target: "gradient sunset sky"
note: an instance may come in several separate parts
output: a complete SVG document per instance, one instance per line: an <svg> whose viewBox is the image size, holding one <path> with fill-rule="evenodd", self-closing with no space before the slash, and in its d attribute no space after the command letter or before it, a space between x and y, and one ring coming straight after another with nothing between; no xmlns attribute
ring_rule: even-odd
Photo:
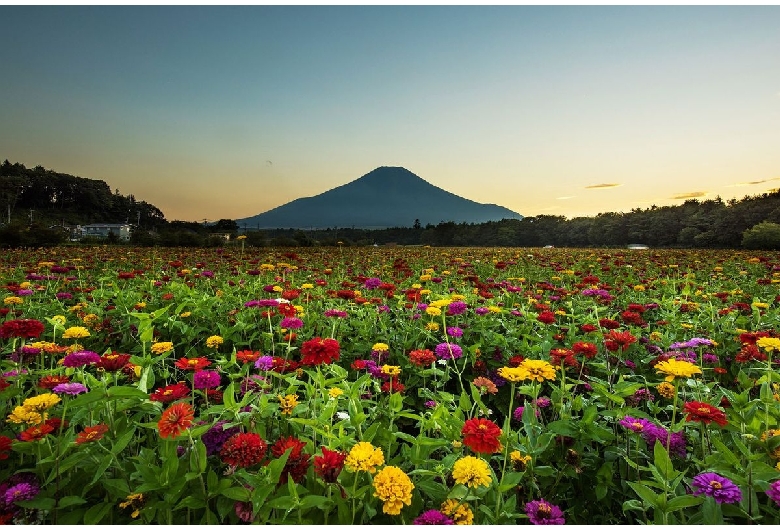
<svg viewBox="0 0 780 530"><path fill-rule="evenodd" d="M112 188L158 206L170 221L250 217L300 197L312 196L356 179L379 166L403 166L434 185L478 202L499 204L526 216L547 214L571 217L681 203L687 198L740 198L780 187L780 6L737 7L529 6L488 7L446 6L370 6L106 7L34 6L0 7L0 159L106 181Z"/></svg>

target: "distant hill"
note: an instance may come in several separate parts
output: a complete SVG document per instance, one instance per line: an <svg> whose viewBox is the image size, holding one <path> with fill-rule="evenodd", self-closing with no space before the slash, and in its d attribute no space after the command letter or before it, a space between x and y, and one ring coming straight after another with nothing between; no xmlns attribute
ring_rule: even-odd
<svg viewBox="0 0 780 530"><path fill-rule="evenodd" d="M412 226L417 219L422 225L453 221L457 223L481 223L506 219L522 219L523 216L504 207L493 204L481 204L446 191L429 183L405 168L384 166L377 168L356 180L313 197L300 198L268 211L251 217L235 220L241 227L266 229L279 228L319 228L342 227L379 228Z"/></svg>

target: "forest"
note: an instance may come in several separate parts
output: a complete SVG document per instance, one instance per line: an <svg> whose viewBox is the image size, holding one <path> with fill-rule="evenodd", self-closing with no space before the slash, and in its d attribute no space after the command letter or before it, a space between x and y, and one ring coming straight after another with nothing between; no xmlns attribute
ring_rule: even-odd
<svg viewBox="0 0 780 530"><path fill-rule="evenodd" d="M780 248L780 191L724 201L720 198L705 200L690 199L677 206L655 206L623 212L609 212L590 217L567 218L563 216L543 215L483 223L457 223L452 221L422 225L415 219L409 219L409 226L374 230L351 227L335 227L317 230L284 229L256 230L227 219L206 223L166 220L164 213L153 205L111 189L106 182L64 174L38 166L30 169L21 164L5 160L0 167L0 246L9 247L54 245L68 242L66 227L92 223L128 223L133 227L130 244L144 246L180 246L189 247L220 246L242 234L243 244L251 246L386 245L561 247L624 247L630 244L641 244L656 248Z"/></svg>

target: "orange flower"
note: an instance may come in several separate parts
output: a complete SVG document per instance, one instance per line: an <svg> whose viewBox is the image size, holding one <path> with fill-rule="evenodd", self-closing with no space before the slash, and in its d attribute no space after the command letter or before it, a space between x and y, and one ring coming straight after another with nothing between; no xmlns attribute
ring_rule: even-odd
<svg viewBox="0 0 780 530"><path fill-rule="evenodd" d="M183 431L190 427L194 418L194 410L188 403L175 403L163 412L161 418L158 422L158 430L162 438L173 438L178 436Z"/></svg>
<svg viewBox="0 0 780 530"><path fill-rule="evenodd" d="M83 431L78 434L75 441L76 444L82 444L96 441L100 440L103 436L109 429L107 425L103 424L99 424L95 426L89 426L85 427Z"/></svg>

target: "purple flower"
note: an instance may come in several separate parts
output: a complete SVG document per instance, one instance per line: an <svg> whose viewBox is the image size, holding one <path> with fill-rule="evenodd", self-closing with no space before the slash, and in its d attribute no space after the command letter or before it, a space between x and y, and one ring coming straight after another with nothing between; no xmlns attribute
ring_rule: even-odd
<svg viewBox="0 0 780 530"><path fill-rule="evenodd" d="M273 356L260 356L256 361L254 367L266 371L273 369Z"/></svg>
<svg viewBox="0 0 780 530"><path fill-rule="evenodd" d="M429 400L424 403L424 404L426 408L435 408L437 405L436 401L432 400ZM780 481L778 481L778 484L780 484Z"/></svg>
<svg viewBox="0 0 780 530"><path fill-rule="evenodd" d="M776 504L780 505L780 480L770 483L770 488L765 492L769 498L773 500Z"/></svg>
<svg viewBox="0 0 780 530"><path fill-rule="evenodd" d="M206 448L206 455L210 456L219 452L226 441L235 434L241 431L238 425L224 429L225 421L219 421L213 425L210 429L203 434L201 438Z"/></svg>
<svg viewBox="0 0 780 530"><path fill-rule="evenodd" d="M565 524L565 519L562 512L558 506L551 504L543 499L529 502L525 505L525 511L533 525L560 525Z"/></svg>
<svg viewBox="0 0 780 530"><path fill-rule="evenodd" d="M345 318L348 316L347 312L345 311L334 309L329 309L324 312L324 316L328 317Z"/></svg>
<svg viewBox="0 0 780 530"><path fill-rule="evenodd" d="M371 278L367 279L364 283L364 286L368 289L375 289L380 286L382 282L380 278L373 277L375 278Z"/></svg>
<svg viewBox="0 0 780 530"><path fill-rule="evenodd" d="M737 503L741 501L742 495L740 488L728 479L717 474L709 472L705 472L698 475L694 478L691 484L694 489L693 495L705 495L714 498L717 503Z"/></svg>
<svg viewBox="0 0 780 530"><path fill-rule="evenodd" d="M710 346L714 343L710 339L702 338L695 337L686 342L680 342L674 343L670 345L670 349L695 348L701 346Z"/></svg>
<svg viewBox="0 0 780 530"><path fill-rule="evenodd" d="M539 397L539 398L535 400L535 405L540 408L545 408L551 405L551 401L549 398L545 397Z"/></svg>
<svg viewBox="0 0 780 530"><path fill-rule="evenodd" d="M518 406L513 413L513 418L517 421L521 421L524 411L525 407L523 406ZM540 416L540 412L538 409L534 409L535 414L538 418Z"/></svg>
<svg viewBox="0 0 780 530"><path fill-rule="evenodd" d="M461 358L463 354L462 353L462 348L456 344L446 343L441 343L435 347L435 352L438 358L445 360L452 359L452 360Z"/></svg>
<svg viewBox="0 0 780 530"><path fill-rule="evenodd" d="M301 319L294 317L284 317L280 323L280 327L283 328L295 329L299 329L303 326L303 322Z"/></svg>
<svg viewBox="0 0 780 530"><path fill-rule="evenodd" d="M63 365L67 367L79 367L91 364L98 363L100 360L100 355L92 351L82 350L84 351L78 351L67 355L63 360Z"/></svg>
<svg viewBox="0 0 780 530"><path fill-rule="evenodd" d="M52 389L54 393L59 394L77 395L88 391L87 387L80 383L62 383L53 387Z"/></svg>
<svg viewBox="0 0 780 530"><path fill-rule="evenodd" d="M417 305L417 309L421 311L425 311L428 307L428 304L422 303L418 303Z"/></svg>
<svg viewBox="0 0 780 530"><path fill-rule="evenodd" d="M218 387L220 383L220 376L218 372L211 370L196 371L193 377L194 388L199 390Z"/></svg>
<svg viewBox="0 0 780 530"><path fill-rule="evenodd" d="M39 487L34 484L27 482L23 482L8 488L4 495L4 500L7 506L12 506L17 501L32 500L40 491Z"/></svg>
<svg viewBox="0 0 780 530"><path fill-rule="evenodd" d="M453 525L454 521L446 516L438 510L432 509L423 513L413 520L413 525Z"/></svg>
<svg viewBox="0 0 780 530"><path fill-rule="evenodd" d="M15 292L15 294L18 296L27 296L32 295L34 291L29 289L21 289Z"/></svg>
<svg viewBox="0 0 780 530"><path fill-rule="evenodd" d="M463 330L459 327L456 326L446 327L446 333L448 336L455 337L461 337L463 334Z"/></svg>
<svg viewBox="0 0 780 530"><path fill-rule="evenodd" d="M483 316L489 313L489 309L485 307L479 307L475 309L475 313L480 316Z"/></svg>
<svg viewBox="0 0 780 530"><path fill-rule="evenodd" d="M72 299L73 295L71 293L65 292L59 292L57 293L56 293L55 297L60 300L67 299Z"/></svg>
<svg viewBox="0 0 780 530"><path fill-rule="evenodd" d="M717 355L710 353L703 353L702 358L703 362L710 364L712 364L717 363L719 359Z"/></svg>
<svg viewBox="0 0 780 530"><path fill-rule="evenodd" d="M457 300L450 303L447 308L447 313L450 315L458 315L462 314L466 311L468 306L464 301Z"/></svg>
<svg viewBox="0 0 780 530"><path fill-rule="evenodd" d="M636 418L629 416L625 416L619 423L621 426L634 432L641 433L649 426L653 427L653 424L646 419Z"/></svg>

